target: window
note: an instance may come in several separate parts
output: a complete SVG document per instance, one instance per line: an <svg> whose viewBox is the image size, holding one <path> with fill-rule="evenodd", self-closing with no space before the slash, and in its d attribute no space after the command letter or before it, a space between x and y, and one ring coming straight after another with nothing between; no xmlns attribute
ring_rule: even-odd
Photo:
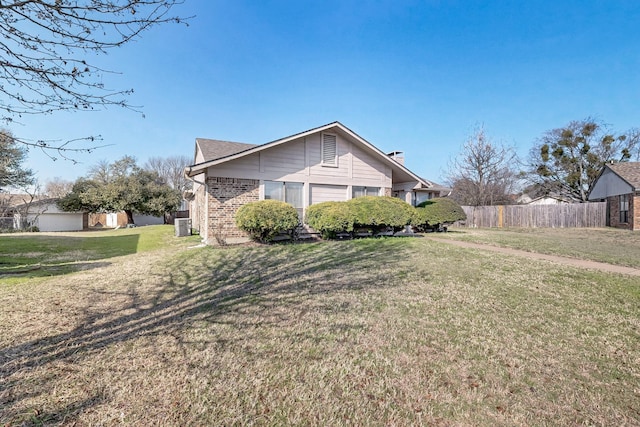
<svg viewBox="0 0 640 427"><path fill-rule="evenodd" d="M322 133L321 156L321 164L325 166L338 166L337 157L337 136L332 134L326 134Z"/></svg>
<svg viewBox="0 0 640 427"><path fill-rule="evenodd" d="M379 196L380 194L380 188L378 187L371 187L353 186L352 189L352 198L355 198L365 196Z"/></svg>
<svg viewBox="0 0 640 427"><path fill-rule="evenodd" d="M304 206L303 201L303 183L292 182L264 181L264 199L266 200L270 199L283 201L294 206L298 212L298 217L302 219Z"/></svg>
<svg viewBox="0 0 640 427"><path fill-rule="evenodd" d="M266 181L264 183L264 196L265 200L270 199L283 201L285 200L284 191L284 182Z"/></svg>
<svg viewBox="0 0 640 427"><path fill-rule="evenodd" d="M620 219L620 223L628 223L629 211L629 194L619 195L619 205Z"/></svg>
<svg viewBox="0 0 640 427"><path fill-rule="evenodd" d="M432 197L432 193L426 192L416 192L415 195L415 206L419 205L421 203L431 199Z"/></svg>

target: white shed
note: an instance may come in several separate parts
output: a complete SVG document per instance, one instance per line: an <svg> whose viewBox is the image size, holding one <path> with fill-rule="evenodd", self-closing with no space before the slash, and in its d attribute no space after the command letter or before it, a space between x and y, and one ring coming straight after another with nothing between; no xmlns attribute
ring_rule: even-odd
<svg viewBox="0 0 640 427"><path fill-rule="evenodd" d="M85 227L85 222L86 214L82 212L66 212L59 209L56 203L56 199L46 199L28 204L17 206L14 216L14 227L19 229L23 225L38 227L41 232L57 231L82 231Z"/></svg>

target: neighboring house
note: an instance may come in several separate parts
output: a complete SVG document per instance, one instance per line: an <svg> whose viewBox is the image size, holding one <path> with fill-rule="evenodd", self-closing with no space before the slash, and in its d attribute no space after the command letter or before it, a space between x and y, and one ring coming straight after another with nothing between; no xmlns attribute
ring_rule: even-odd
<svg viewBox="0 0 640 427"><path fill-rule="evenodd" d="M14 229L14 216L16 211L16 207L35 200L35 196L24 194L0 193L0 230L5 229Z"/></svg>
<svg viewBox="0 0 640 427"><path fill-rule="evenodd" d="M601 200L607 202L607 225L612 227L623 228L633 230L640 230L640 162L619 162L621 163L606 164L593 185L589 193L589 201L596 201Z"/></svg>
<svg viewBox="0 0 640 427"><path fill-rule="evenodd" d="M404 166L401 152L386 154L339 122L329 124L260 145L196 138L195 153L195 164L186 168L184 173L194 182L190 213L193 228L199 230L203 240L210 243L221 242L233 243L247 240L247 234L235 227L234 215L239 207L249 202L267 199L276 199L288 202L296 208L301 218L309 205L326 201L341 201L364 195L387 196L398 197L413 205L432 198L447 195L450 190L421 178Z"/></svg>
<svg viewBox="0 0 640 427"><path fill-rule="evenodd" d="M13 215L15 229L22 229L30 227L37 227L41 232L72 231L80 231L88 227L88 214L83 212L66 212L59 209L56 203L58 199L53 198L49 199L43 199L16 206Z"/></svg>
<svg viewBox="0 0 640 427"><path fill-rule="evenodd" d="M564 197L557 195L546 195L538 197L532 199L529 195L524 194L518 198L517 201L518 204L537 205L552 205L565 204L572 203L572 201Z"/></svg>

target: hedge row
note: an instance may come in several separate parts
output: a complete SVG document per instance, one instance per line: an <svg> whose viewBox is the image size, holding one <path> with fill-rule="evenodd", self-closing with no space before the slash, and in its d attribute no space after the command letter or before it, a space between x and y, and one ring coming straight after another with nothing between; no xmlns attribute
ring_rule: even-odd
<svg viewBox="0 0 640 427"><path fill-rule="evenodd" d="M439 229L444 225L467 218L460 206L452 200L443 198L428 200L415 208L398 198L366 196L342 202L325 202L313 205L307 208L305 222L311 227L321 233L323 238L334 238L338 234L365 230L370 234L374 235L386 230L396 232L409 224L421 231ZM237 227L248 232L253 239L263 242L272 241L275 236L284 233L293 234L299 223L296 209L286 203L273 200L265 200L244 205L237 211L235 219Z"/></svg>
<svg viewBox="0 0 640 427"><path fill-rule="evenodd" d="M386 229L396 232L409 224L420 231L440 229L447 224L466 219L466 215L460 206L451 199L441 198L432 199L414 207L397 198L368 196L349 200L344 202L325 202L310 206L307 210L306 222L311 227L320 232L323 238L332 238L341 233L352 233L358 230L365 229L374 235Z"/></svg>
<svg viewBox="0 0 640 427"><path fill-rule="evenodd" d="M367 229L371 234L375 234L385 229L389 228L396 231L411 223L414 208L398 198L386 197L365 196L342 202L325 202L310 206L307 210L306 222L311 227L321 233L324 238L333 238L339 233L351 233L360 229Z"/></svg>
<svg viewBox="0 0 640 427"><path fill-rule="evenodd" d="M438 230L447 225L459 221L466 220L466 214L460 205L453 200L448 198L434 198L421 203L415 209L416 212L412 223L419 231L434 230Z"/></svg>

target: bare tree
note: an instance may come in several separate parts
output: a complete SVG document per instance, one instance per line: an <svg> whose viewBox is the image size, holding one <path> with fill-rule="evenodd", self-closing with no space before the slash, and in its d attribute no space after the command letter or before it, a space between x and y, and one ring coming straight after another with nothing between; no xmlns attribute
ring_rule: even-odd
<svg viewBox="0 0 640 427"><path fill-rule="evenodd" d="M191 158L183 155L176 155L164 158L162 157L150 157L143 168L151 171L155 171L169 186L180 191L181 193L191 188L192 181L185 179L184 172L185 167L191 164Z"/></svg>
<svg viewBox="0 0 640 427"><path fill-rule="evenodd" d="M104 184L105 183L109 182L111 174L110 168L110 164L105 160L100 160L94 165L89 168L89 177L92 179Z"/></svg>
<svg viewBox="0 0 640 427"><path fill-rule="evenodd" d="M495 142L490 139L482 126L478 126L462 146L459 154L450 160L447 176L447 182L452 188L452 197L460 204L473 206L503 204L511 202L509 198L517 183L517 174L516 169L517 159L514 149Z"/></svg>
<svg viewBox="0 0 640 427"><path fill-rule="evenodd" d="M0 231L5 230L30 230L35 231L33 227L37 224L38 217L47 211L47 205L38 202L41 200L40 191L40 183L33 181L29 187L20 188L18 193L0 193Z"/></svg>
<svg viewBox="0 0 640 427"><path fill-rule="evenodd" d="M588 118L578 121L572 121L564 127L547 131L530 150L526 173L530 184L546 194L553 193L581 202L588 201L588 192L606 163L632 160L635 157L640 159L640 132L637 128L617 135L612 132L601 122L592 118Z"/></svg>
<svg viewBox="0 0 640 427"><path fill-rule="evenodd" d="M184 22L181 18L169 14L172 8L185 0L10 0L0 2L0 71L0 119L9 123L25 115L51 113L56 111L85 110L116 106L138 110L127 102L126 97L132 93L132 89L114 90L105 87L102 82L103 74L111 72L89 62L88 58L106 54L111 49L119 47L137 38L150 27L169 22ZM18 140L28 146L38 147L49 153L59 153L63 158L66 151L90 151L94 148L75 148L74 143L82 141L96 141L96 136L62 141L40 140L34 141Z"/></svg>
<svg viewBox="0 0 640 427"><path fill-rule="evenodd" d="M44 189L44 193L47 197L54 198L61 198L65 196L71 192L74 184L72 181L65 180L58 177L56 177L46 183Z"/></svg>

